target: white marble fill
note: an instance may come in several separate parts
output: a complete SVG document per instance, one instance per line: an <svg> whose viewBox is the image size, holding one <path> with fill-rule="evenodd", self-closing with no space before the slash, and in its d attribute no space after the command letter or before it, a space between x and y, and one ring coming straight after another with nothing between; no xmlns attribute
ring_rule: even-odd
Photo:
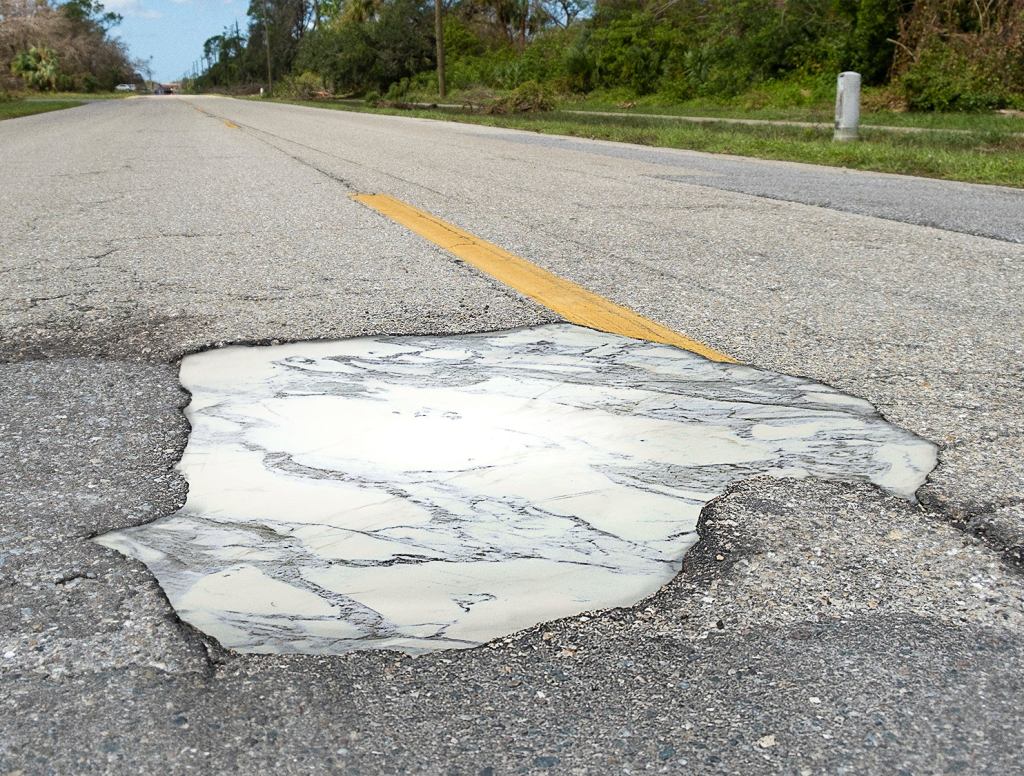
<svg viewBox="0 0 1024 776"><path fill-rule="evenodd" d="M867 480L910 499L936 462L933 445L882 420L868 403L811 381L734 365L717 364L675 348L561 324L496 333L441 337L380 337L262 347L230 347L189 356L182 362L181 382L193 395L186 413L193 430L179 468L191 488L184 509L151 524L103 535L97 541L148 564L181 617L233 649L246 652L339 653L355 649L388 648L410 652L471 647L544 621L596 609L630 605L653 593L678 572L703 506L740 479L759 475Z"/></svg>

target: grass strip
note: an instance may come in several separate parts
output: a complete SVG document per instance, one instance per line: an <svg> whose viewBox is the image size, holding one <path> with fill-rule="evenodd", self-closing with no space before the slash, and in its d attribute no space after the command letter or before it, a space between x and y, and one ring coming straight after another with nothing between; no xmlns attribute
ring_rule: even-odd
<svg viewBox="0 0 1024 776"><path fill-rule="evenodd" d="M468 110L445 108L401 109L368 107L349 102L279 100L293 104L377 114L409 116L534 131L540 133L624 142L640 145L701 151L784 161L792 161L863 170L1024 188L1024 138L1013 124L1013 131L992 128L993 124L985 120L978 131L958 132L898 133L862 126L862 141L847 143L833 143L831 129L768 125L741 125L722 123L692 124L640 115L623 117L591 116L556 111L544 113L511 115L488 115ZM948 129L970 129L969 125L962 124Z"/></svg>
<svg viewBox="0 0 1024 776"><path fill-rule="evenodd" d="M834 112L832 105L811 107L767 107L746 109L709 102L692 101L688 103L664 104L649 102L621 103L592 98L562 103L561 108L583 111L626 112L636 116L651 115L667 115L687 117L775 120L833 124ZM861 125L887 126L937 130L945 129L978 132L1024 132L1024 116L1014 112L956 113L894 111L890 110L864 110L861 115Z"/></svg>
<svg viewBox="0 0 1024 776"><path fill-rule="evenodd" d="M13 101L0 101L0 120L16 118L74 107L85 104L79 101L62 100L52 101L28 101L17 100Z"/></svg>

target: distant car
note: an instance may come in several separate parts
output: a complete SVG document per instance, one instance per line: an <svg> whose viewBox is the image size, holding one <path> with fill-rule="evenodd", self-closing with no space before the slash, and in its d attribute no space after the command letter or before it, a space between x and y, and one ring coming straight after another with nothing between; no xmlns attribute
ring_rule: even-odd
<svg viewBox="0 0 1024 776"><path fill-rule="evenodd" d="M158 95L169 95L174 93L172 89L166 86L161 85L157 85L153 90L153 94Z"/></svg>
<svg viewBox="0 0 1024 776"><path fill-rule="evenodd" d="M116 91L121 92L134 92L137 88L135 84L118 84L115 88Z"/></svg>

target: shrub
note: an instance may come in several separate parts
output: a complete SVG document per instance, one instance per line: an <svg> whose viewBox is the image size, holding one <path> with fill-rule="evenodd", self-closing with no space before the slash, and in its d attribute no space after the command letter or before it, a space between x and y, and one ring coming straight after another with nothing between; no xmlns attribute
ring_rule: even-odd
<svg viewBox="0 0 1024 776"><path fill-rule="evenodd" d="M345 17L333 24L308 35L303 39L297 62L300 67L320 73L334 91L364 93L369 90L386 90L391 84L431 68L433 64L432 16L423 0L395 0L381 6L378 15L363 20Z"/></svg>
<svg viewBox="0 0 1024 776"><path fill-rule="evenodd" d="M57 55L53 50L45 47L32 46L26 51L19 53L11 63L11 71L22 79L29 88L39 90L57 90L67 78L61 72Z"/></svg>
<svg viewBox="0 0 1024 776"><path fill-rule="evenodd" d="M542 112L553 110L555 106L555 97L549 88L534 81L528 81L522 84L509 94L499 98L485 108L485 112L491 114L500 114Z"/></svg>
<svg viewBox="0 0 1024 776"><path fill-rule="evenodd" d="M1019 103L1024 92L1024 0L991 0L985 3L963 3L956 0L917 0L907 14L899 19L899 45L894 66L897 84L911 109L969 111L1002 107Z"/></svg>
<svg viewBox="0 0 1024 776"><path fill-rule="evenodd" d="M899 78L898 85L910 109L926 111L975 111L1006 107L1014 103L1013 80L995 63L984 58L972 57L950 44L935 46L924 52Z"/></svg>
<svg viewBox="0 0 1024 776"><path fill-rule="evenodd" d="M295 99L310 100L323 96L326 90L322 78L316 73L309 71L305 71L298 75L285 77L279 81L275 90L279 96Z"/></svg>
<svg viewBox="0 0 1024 776"><path fill-rule="evenodd" d="M649 14L637 13L630 16L613 20L608 25L594 30L589 42L594 64L594 79L597 85L606 87L626 86L638 94L653 92L662 74L662 67L671 44L671 30L663 25L657 25Z"/></svg>
<svg viewBox="0 0 1024 776"><path fill-rule="evenodd" d="M569 91L583 93L593 90L596 65L585 45L582 41L568 50L564 56L562 67L564 75L564 86Z"/></svg>

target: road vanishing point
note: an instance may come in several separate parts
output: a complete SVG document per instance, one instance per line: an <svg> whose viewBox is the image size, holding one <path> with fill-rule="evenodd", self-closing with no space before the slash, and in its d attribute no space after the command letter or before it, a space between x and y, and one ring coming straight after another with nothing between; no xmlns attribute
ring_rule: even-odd
<svg viewBox="0 0 1024 776"><path fill-rule="evenodd" d="M455 773L1019 773L1024 733L1024 374L1024 191L561 137L451 123L200 96L113 99L0 124L0 773ZM335 655L236 653L181 619L146 566L90 539L171 515L185 503L188 485L175 468L190 437L178 368L186 355L230 344L275 344L371 335L457 335L565 322L683 348L720 364L738 363L815 381L870 402L890 423L938 445L938 465L911 501L862 482L757 477L740 482L705 507L680 574L640 603L541 623L478 647L412 656L380 649Z"/></svg>

